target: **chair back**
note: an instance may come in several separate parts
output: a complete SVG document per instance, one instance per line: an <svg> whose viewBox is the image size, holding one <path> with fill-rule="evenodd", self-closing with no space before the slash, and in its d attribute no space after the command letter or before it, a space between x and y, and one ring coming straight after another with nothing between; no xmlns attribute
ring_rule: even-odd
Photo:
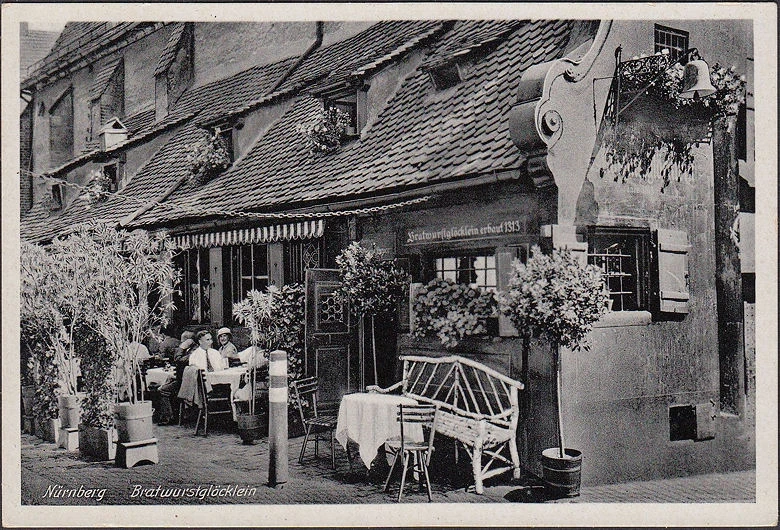
<svg viewBox="0 0 780 530"><path fill-rule="evenodd" d="M436 429L436 423L438 414L438 407L433 405L410 405L398 404L399 409L397 418L400 425L401 445L402 451L410 441L406 439L405 426L412 424L418 424L422 426L424 431L428 429L428 439L423 441L427 443L429 452L432 448Z"/></svg>
<svg viewBox="0 0 780 530"><path fill-rule="evenodd" d="M310 377L291 382L291 386L293 391L294 397L300 413L302 422L304 422L308 419L318 416L317 401L318 379L315 377Z"/></svg>
<svg viewBox="0 0 780 530"><path fill-rule="evenodd" d="M206 385L205 370L199 368L197 375L197 391L201 397L203 405L206 406L207 402L208 391Z"/></svg>

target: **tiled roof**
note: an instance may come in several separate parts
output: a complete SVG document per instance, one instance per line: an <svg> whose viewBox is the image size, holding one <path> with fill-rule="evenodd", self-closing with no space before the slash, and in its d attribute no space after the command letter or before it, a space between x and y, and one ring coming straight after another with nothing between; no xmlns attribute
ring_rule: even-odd
<svg viewBox="0 0 780 530"><path fill-rule="evenodd" d="M430 68L449 61L457 57L471 52L496 42L500 42L505 35L521 26L524 22L513 20L502 20L498 21L486 20L478 21L462 21L455 30L450 32L438 43L436 50L425 60L424 67Z"/></svg>
<svg viewBox="0 0 780 530"><path fill-rule="evenodd" d="M219 217L208 211L268 210L392 192L447 180L456 180L491 172L519 168L524 160L523 154L513 145L509 136L507 119L520 78L527 67L560 57L568 40L569 24L564 21L538 21L525 24L511 33L487 56L476 62L467 79L449 90L435 91L426 72L420 69L408 76L362 139L345 144L338 153L321 156L310 155L295 127L312 119L320 106L318 100L305 96L299 97L289 111L273 125L244 158L216 179L200 187L188 186L180 188L169 199L170 205L164 209L156 208L139 217L135 224L146 226L200 217ZM468 35L473 27L465 22L454 25L453 32Z"/></svg>
<svg viewBox="0 0 780 530"><path fill-rule="evenodd" d="M108 55L131 42L161 28L165 24L160 22L68 22L50 52L41 60L31 65L28 74L23 84L32 86L36 82L59 71L81 63L85 67L89 56L91 63L102 57Z"/></svg>
<svg viewBox="0 0 780 530"><path fill-rule="evenodd" d="M350 74L364 66L389 54L420 36L429 34L433 30L442 26L442 21L388 21L375 24L354 36L326 47L315 50L280 86L279 90L292 89L320 79L322 84L330 84L347 79Z"/></svg>
<svg viewBox="0 0 780 530"><path fill-rule="evenodd" d="M105 91L114 73L121 62L121 58L117 58L109 63L98 72L90 89L90 100L94 100L101 97Z"/></svg>
<svg viewBox="0 0 780 530"><path fill-rule="evenodd" d="M27 30L20 33L20 75L22 80L26 77L28 67L32 64L46 56L59 36L59 32L34 30Z"/></svg>
<svg viewBox="0 0 780 530"><path fill-rule="evenodd" d="M117 224L121 218L141 208L147 201L154 200L167 188L186 174L186 145L198 139L203 132L192 123L181 128L152 158L131 180L127 185L104 201L96 204L89 204L80 197L74 200L67 209L61 212L50 212L48 208L39 202L22 218L20 232L22 239L34 242L48 241L56 235L61 236L70 232L81 223L94 219ZM67 194L77 193L72 189L68 189Z"/></svg>
<svg viewBox="0 0 780 530"><path fill-rule="evenodd" d="M146 110L129 117L123 122L134 136L129 139L127 145L141 141L149 135L173 126L181 126L174 135L130 181L127 186L103 203L86 208L86 204L78 199L62 212L52 212L37 203L22 220L21 233L23 238L34 241L44 241L61 234L77 224L96 216L101 219L116 222L141 207L146 200L156 197L186 172L184 146L196 140L202 133L191 118L198 116L198 122L210 116L216 116L261 97L291 65L295 57L273 64L254 67L227 78L189 90L183 95L169 114L158 123L154 122L154 109ZM55 174L69 170L90 160L101 153L95 151L80 156L49 173ZM132 201L123 197L133 197Z"/></svg>
<svg viewBox="0 0 780 530"><path fill-rule="evenodd" d="M175 58L179 43L186 27L186 23L175 23L168 40L158 62L154 75L155 77L162 73L166 72Z"/></svg>
<svg viewBox="0 0 780 530"><path fill-rule="evenodd" d="M154 107L149 109L140 111L128 116L122 120L128 131L129 137L140 131L149 127L154 124L155 116L155 111Z"/></svg>

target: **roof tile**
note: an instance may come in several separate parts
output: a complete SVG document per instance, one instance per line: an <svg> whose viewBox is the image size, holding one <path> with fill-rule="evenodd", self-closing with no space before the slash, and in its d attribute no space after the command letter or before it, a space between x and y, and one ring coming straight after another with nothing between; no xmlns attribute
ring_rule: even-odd
<svg viewBox="0 0 780 530"><path fill-rule="evenodd" d="M297 125L312 119L321 105L316 99L300 95L287 112L260 138L247 155L219 177L199 188L179 189L169 199L171 206L151 210L135 221L146 226L199 217L224 218L225 212L287 208L294 204L301 206L315 202L389 192L401 188L466 177L480 173L519 167L523 160L523 154L514 147L507 132L506 116L514 100L514 90L525 68L534 61L533 57L518 57L518 52L529 39L539 39L540 57L548 59L560 56L565 48L568 32L558 34L559 22L537 21L516 25L486 56L476 61L471 78L442 93L436 93L427 74L421 69L411 73L378 116L374 125L362 138L345 144L338 152L328 155L310 155L296 129ZM209 204L198 214L193 214L193 207L200 204ZM466 31L469 25L461 23L451 31ZM448 34L443 37L445 44L457 39ZM319 71L321 65L315 64L309 71Z"/></svg>

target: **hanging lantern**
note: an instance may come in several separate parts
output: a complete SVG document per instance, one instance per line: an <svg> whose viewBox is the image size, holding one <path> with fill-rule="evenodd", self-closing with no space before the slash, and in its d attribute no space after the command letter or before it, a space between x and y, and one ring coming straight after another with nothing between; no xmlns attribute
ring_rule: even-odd
<svg viewBox="0 0 780 530"><path fill-rule="evenodd" d="M707 97L716 93L716 90L711 83L710 78L709 68L707 64L704 60L698 59L687 63L684 70L683 79L683 89L678 96L683 99L697 99Z"/></svg>

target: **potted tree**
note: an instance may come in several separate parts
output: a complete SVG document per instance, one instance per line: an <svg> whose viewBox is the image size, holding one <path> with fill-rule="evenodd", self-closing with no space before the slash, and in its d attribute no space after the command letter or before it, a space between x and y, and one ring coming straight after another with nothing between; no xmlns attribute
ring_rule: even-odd
<svg viewBox="0 0 780 530"><path fill-rule="evenodd" d="M608 297L600 268L593 265L583 265L567 250L553 250L551 255L544 255L537 246L533 246L531 258L524 264L516 260L513 264L507 290L499 295L500 310L508 316L523 337L526 349L531 337L538 337L550 342L556 377L556 400L558 447L545 449L542 454L543 477L547 486L555 492L570 496L579 495L581 461L581 451L566 447L561 409L561 375L560 348L564 347L574 351L588 348L585 338L594 324L607 310Z"/></svg>
<svg viewBox="0 0 780 530"><path fill-rule="evenodd" d="M179 275L171 260L173 245L170 239L162 235L152 237L145 231L121 232L103 224L91 224L83 235L93 269L92 310L87 322L101 336L111 357L115 359L114 370L118 401L115 406L115 423L119 442L131 442L152 438L152 403L146 400L137 375L140 371L137 345L168 323L168 315L173 306L172 298Z"/></svg>
<svg viewBox="0 0 780 530"><path fill-rule="evenodd" d="M364 386L366 358L365 349L365 330L367 321L371 322L371 353L374 385L378 384L376 333L376 318L381 317L386 323L395 324L394 314L403 295L405 286L408 282L406 273L396 267L392 261L383 259L375 246L367 249L354 241L336 257L336 262L339 267L341 284L336 296L348 303L352 314L357 318L359 325L359 351L361 367L361 386Z"/></svg>
<svg viewBox="0 0 780 530"><path fill-rule="evenodd" d="M288 381L292 382L302 376L305 334L305 293L302 284L289 284L278 288L271 286L267 288L266 292L250 291L242 302L234 305L234 314L239 321L250 328L253 355L267 355L268 350L285 350L288 355ZM254 439L262 433L263 420L267 411L257 409L255 392L256 388L256 381L250 381L250 402L253 406L249 413L239 413L237 419L242 440ZM298 426L295 420L299 416L291 411L289 425L292 431ZM256 365L253 358L249 366Z"/></svg>
<svg viewBox="0 0 780 530"><path fill-rule="evenodd" d="M30 373L35 389L33 401L34 430L39 437L48 441L57 442L59 430L59 411L57 405L57 397L61 391L61 372L58 365L58 349L62 347L61 340L62 317L55 299L55 294L58 288L54 261L49 253L43 248L36 245L24 243L21 248L20 257L20 312L23 338L31 355Z"/></svg>
<svg viewBox="0 0 780 530"><path fill-rule="evenodd" d="M266 345L267 341L264 331L272 320L273 301L271 292L262 293L256 290L248 291L243 301L233 304L233 314L237 321L249 328L250 332L251 353L249 359L249 399L246 411L239 411L236 418L239 434L244 444L252 444L260 435L266 414L256 409L257 373L258 355L267 356L267 349L261 352L260 343Z"/></svg>

